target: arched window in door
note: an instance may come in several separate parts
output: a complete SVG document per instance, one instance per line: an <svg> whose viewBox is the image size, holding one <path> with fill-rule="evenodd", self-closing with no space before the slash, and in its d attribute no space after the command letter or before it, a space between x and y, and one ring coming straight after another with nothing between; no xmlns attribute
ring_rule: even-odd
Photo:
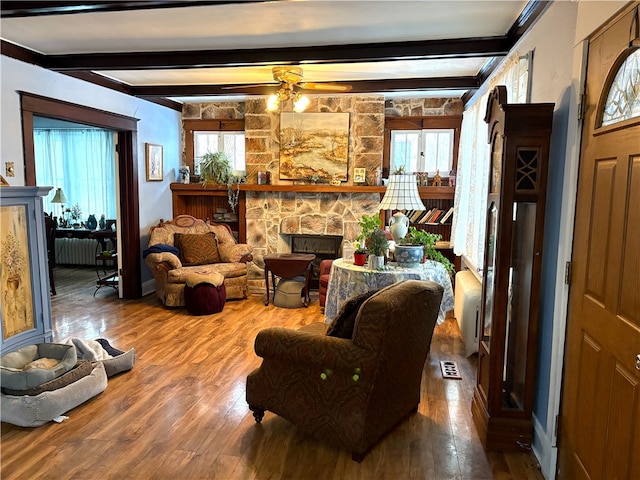
<svg viewBox="0 0 640 480"><path fill-rule="evenodd" d="M601 126L606 126L621 122L636 117L640 117L640 48L633 48L618 68L608 90L607 96L602 109Z"/></svg>

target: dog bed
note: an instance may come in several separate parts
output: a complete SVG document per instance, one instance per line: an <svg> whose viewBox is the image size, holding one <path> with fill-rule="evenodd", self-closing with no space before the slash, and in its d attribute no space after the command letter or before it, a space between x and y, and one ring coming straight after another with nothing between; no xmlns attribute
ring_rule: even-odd
<svg viewBox="0 0 640 480"><path fill-rule="evenodd" d="M107 386L107 377L103 363L96 363L90 374L62 388L51 391L47 391L35 396L29 396L25 395L19 396L0 394L0 421L23 427L34 427L42 425L67 412L105 390Z"/></svg>
<svg viewBox="0 0 640 480"><path fill-rule="evenodd" d="M36 387L57 377L69 371L77 364L77 352L73 345L50 343L39 343L41 344L30 345L0 357L0 383L2 387L14 390L26 390Z"/></svg>
<svg viewBox="0 0 640 480"><path fill-rule="evenodd" d="M133 348L127 351L122 351L111 346L106 339L97 339L97 341L102 347L112 358L102 360L107 376L111 377L119 373L130 370L132 369L135 363L135 349Z"/></svg>
<svg viewBox="0 0 640 480"><path fill-rule="evenodd" d="M125 352L115 348L105 339L87 340L76 337L65 339L63 343L75 346L78 358L92 362L102 362L108 377L111 377L126 370L130 370L135 363L135 349L131 349Z"/></svg>
<svg viewBox="0 0 640 480"><path fill-rule="evenodd" d="M91 362L84 360L78 360L76 366L62 375L31 389L25 390L13 390L8 388L2 387L1 390L5 395L12 395L16 396L25 395L33 396L38 395L46 391L52 391L66 386L90 374L94 367Z"/></svg>

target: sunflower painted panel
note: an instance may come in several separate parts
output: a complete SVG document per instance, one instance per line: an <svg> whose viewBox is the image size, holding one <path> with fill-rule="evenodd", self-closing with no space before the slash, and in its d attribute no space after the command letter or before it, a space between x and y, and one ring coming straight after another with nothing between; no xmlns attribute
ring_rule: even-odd
<svg viewBox="0 0 640 480"><path fill-rule="evenodd" d="M3 339L8 339L18 334L35 328L35 320L31 287L32 283L30 257L29 252L27 210L26 205L0 206L0 278L2 295L1 302Z"/></svg>

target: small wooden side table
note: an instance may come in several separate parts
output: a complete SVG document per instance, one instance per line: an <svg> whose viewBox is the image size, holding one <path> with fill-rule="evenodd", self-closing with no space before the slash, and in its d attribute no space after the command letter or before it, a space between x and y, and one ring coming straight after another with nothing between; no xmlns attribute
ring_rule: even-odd
<svg viewBox="0 0 640 480"><path fill-rule="evenodd" d="M309 292L310 288L310 284L313 268L314 254L300 254L282 253L280 254L270 254L264 256L265 268L265 279L266 295L265 306L268 306L270 301L269 272L271 272L271 282L273 285L274 300L276 288L275 283L275 276L285 279L289 279L304 275L305 279L305 283L302 292L304 306L307 307L310 302L310 297Z"/></svg>

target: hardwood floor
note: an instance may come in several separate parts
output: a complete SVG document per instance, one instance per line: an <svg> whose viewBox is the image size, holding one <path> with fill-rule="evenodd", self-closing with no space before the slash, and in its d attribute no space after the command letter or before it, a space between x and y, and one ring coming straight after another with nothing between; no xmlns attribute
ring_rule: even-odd
<svg viewBox="0 0 640 480"><path fill-rule="evenodd" d="M0 476L3 480L16 479L299 479L539 479L543 478L532 454L486 453L480 444L471 418L470 407L475 375L475 359L467 360L458 328L453 318L437 327L425 368L419 412L409 418L373 448L362 463L352 462L350 452L340 451L301 435L292 424L268 411L262 424L256 425L245 401L245 376L261 363L254 353L253 342L258 330L270 326L297 327L322 319L315 295L309 308L289 310L263 304L260 297L228 302L220 314L198 317L189 315L185 309L165 309L153 294L138 301L118 300L113 289L101 289L94 298L95 271L56 268L57 295L52 298L55 342L71 336L90 339L105 338L122 351L135 346L138 357L134 369L111 378L106 391L67 413L69 418L60 424L51 422L38 428L22 428L2 423ZM443 380L440 371L439 360L457 360L463 380Z"/></svg>

